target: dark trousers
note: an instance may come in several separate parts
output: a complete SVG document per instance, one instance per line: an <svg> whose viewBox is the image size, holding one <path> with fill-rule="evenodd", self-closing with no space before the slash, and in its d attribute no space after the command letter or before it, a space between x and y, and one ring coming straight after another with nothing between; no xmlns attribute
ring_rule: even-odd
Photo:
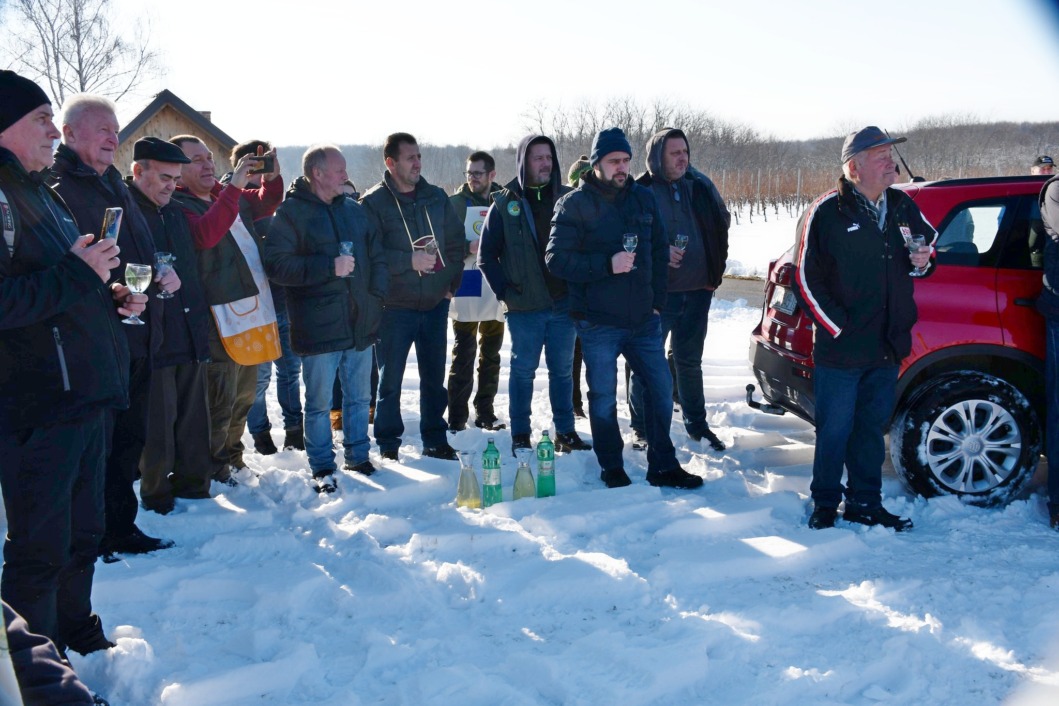
<svg viewBox="0 0 1059 706"><path fill-rule="evenodd" d="M152 372L148 358L134 358L131 363L129 384L130 406L124 410L111 410L106 418L105 509L105 534L109 537L124 537L133 531L138 510L138 500L133 486L139 472L140 459L145 445Z"/></svg>
<svg viewBox="0 0 1059 706"><path fill-rule="evenodd" d="M141 478L140 495L145 504L163 503L174 497L209 498L210 484L210 427L206 385L206 365L198 361L154 369L151 381L151 392L147 425L147 440L140 461Z"/></svg>
<svg viewBox="0 0 1059 706"><path fill-rule="evenodd" d="M712 290L697 290L686 292L672 292L667 295L665 306L661 314L661 331L663 340L670 339L671 368L675 370L673 379L686 430L691 435L701 437L707 429L702 368L702 359L708 324L708 317L713 295ZM643 410L643 386L641 377L632 374L629 395L632 428L644 433Z"/></svg>
<svg viewBox="0 0 1059 706"><path fill-rule="evenodd" d="M7 533L0 593L5 601L26 619L32 632L46 635L62 649L69 639L96 625L90 604L95 562L104 527L103 499L105 451L105 411L98 410L77 421L0 434L0 479L7 518Z"/></svg>
<svg viewBox="0 0 1059 706"><path fill-rule="evenodd" d="M672 379L665 360L658 316L653 316L636 330L602 325L594 325L582 320L574 322L581 340L588 381L589 418L594 450L604 472L623 468L623 444L618 423L616 406L617 362L619 355L624 357L634 373L642 376L645 383L644 408L646 425L648 472L662 472L676 468L678 464L670 435L672 416Z"/></svg>
<svg viewBox="0 0 1059 706"><path fill-rule="evenodd" d="M447 402L447 392L445 388L446 332L448 317L449 299L443 299L435 308L425 311L406 309L385 309L380 327L380 339L376 346L380 371L378 395L374 425L375 440L381 451L395 451L399 448L405 428L401 415L401 398L403 379L409 353L415 345L419 376L420 429L423 447L436 447L447 443L445 413Z"/></svg>
<svg viewBox="0 0 1059 706"><path fill-rule="evenodd" d="M583 405L581 387L583 361L580 338L578 336L575 340L572 369L572 401L575 412L583 412Z"/></svg>
<svg viewBox="0 0 1059 706"><path fill-rule="evenodd" d="M814 371L816 442L813 466L813 478L810 488L815 505L821 507L838 507L844 493L847 505L869 508L881 506L881 467L885 457L884 433L895 403L898 366L866 367L844 369L818 365ZM842 485L843 466L847 472L847 486Z"/></svg>
<svg viewBox="0 0 1059 706"><path fill-rule="evenodd" d="M211 477L220 480L227 480L231 469L244 468L242 435L245 428L247 415L254 399L257 380L257 365L246 366L231 362L212 362L207 365L207 382L210 419L210 461Z"/></svg>
<svg viewBox="0 0 1059 706"><path fill-rule="evenodd" d="M1048 469L1049 512L1054 513L1059 512L1059 317L1046 317L1045 322L1046 357L1045 362L1045 390L1046 400L1045 439Z"/></svg>
<svg viewBox="0 0 1059 706"><path fill-rule="evenodd" d="M473 374L476 351L480 349L478 356L478 387L473 403L478 419L489 421L495 420L494 401L498 388L501 358L500 353L504 336L504 323L496 320L479 322L453 322L454 342L448 380L448 405L449 425L458 427L466 424L469 416L468 405L474 385Z"/></svg>

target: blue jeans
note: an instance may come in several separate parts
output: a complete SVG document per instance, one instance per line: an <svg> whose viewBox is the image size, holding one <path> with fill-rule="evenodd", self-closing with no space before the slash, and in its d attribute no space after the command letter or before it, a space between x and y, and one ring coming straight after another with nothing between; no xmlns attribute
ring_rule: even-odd
<svg viewBox="0 0 1059 706"><path fill-rule="evenodd" d="M574 345L576 334L573 323L568 314L568 302L565 298L553 303L552 308L526 312L507 312L506 318L511 338L511 352L509 386L511 429L512 435L531 434L530 420L535 372L539 366L541 351L544 350L549 382L549 396L556 433L568 433L574 431L572 366Z"/></svg>
<svg viewBox="0 0 1059 706"><path fill-rule="evenodd" d="M444 299L432 310L386 309L383 313L380 328L380 339L376 345L380 374L374 428L376 441L381 451L395 451L399 448L405 428L401 415L401 397L403 378L410 349L415 346L420 382L420 431L424 449L447 444L445 413L447 405L447 392L444 385L445 377L449 299Z"/></svg>
<svg viewBox="0 0 1059 706"><path fill-rule="evenodd" d="M273 364L275 365L277 386L276 391L278 402L281 408L283 423L285 429L302 427L302 408L299 379L301 371L301 359L293 352L290 342L290 325L286 309L276 311L282 356L278 360L259 364L255 398L247 417L247 425L251 435L271 430L271 424L268 417L265 398L271 379Z"/></svg>
<svg viewBox="0 0 1059 706"><path fill-rule="evenodd" d="M356 465L368 460L370 443L367 435L372 352L369 347L362 351L351 349L302 357L302 361L306 390L304 440L311 471L317 477L333 473L336 467L330 420L333 385L337 372L344 391L342 406L345 461Z"/></svg>
<svg viewBox="0 0 1059 706"><path fill-rule="evenodd" d="M618 355L623 356L634 373L641 376L645 384L644 407L648 448L648 472L662 472L679 467L670 435L672 416L672 380L663 349L659 317L654 315L644 324L635 330L602 325L594 325L582 320L576 321L575 326L580 337L588 385L589 417L593 439L593 447L601 468L605 471L623 468L623 444L617 420L616 396Z"/></svg>
<svg viewBox="0 0 1059 706"><path fill-rule="evenodd" d="M702 357L708 322L708 317L713 295L713 290L698 290L686 292L671 292L667 296L660 323L663 342L671 336L670 343L676 374L674 381L680 403L685 428L689 434L701 437L707 429L702 368ZM643 433L643 382L639 375L632 374L629 397L632 429Z"/></svg>
<svg viewBox="0 0 1059 706"><path fill-rule="evenodd" d="M816 506L837 508L844 493L847 504L869 509L881 506L881 469L885 456L884 433L894 408L898 370L898 365L842 369L817 365L814 374L816 440L811 494ZM843 466L847 471L847 485L842 487Z"/></svg>
<svg viewBox="0 0 1059 706"><path fill-rule="evenodd" d="M1045 439L1048 467L1049 513L1059 512L1059 318L1046 317L1045 324L1046 353L1045 360L1045 389L1046 399Z"/></svg>

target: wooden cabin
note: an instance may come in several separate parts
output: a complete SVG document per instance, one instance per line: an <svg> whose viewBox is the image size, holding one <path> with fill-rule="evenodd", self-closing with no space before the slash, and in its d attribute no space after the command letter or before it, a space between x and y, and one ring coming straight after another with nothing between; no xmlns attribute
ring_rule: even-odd
<svg viewBox="0 0 1059 706"><path fill-rule="evenodd" d="M114 165L124 174L131 173L134 143L142 137L153 136L167 140L177 135L186 134L196 135L212 151L219 176L233 170L229 153L238 142L213 124L209 111L196 111L169 90L163 90L134 118L119 131L119 144L115 157Z"/></svg>

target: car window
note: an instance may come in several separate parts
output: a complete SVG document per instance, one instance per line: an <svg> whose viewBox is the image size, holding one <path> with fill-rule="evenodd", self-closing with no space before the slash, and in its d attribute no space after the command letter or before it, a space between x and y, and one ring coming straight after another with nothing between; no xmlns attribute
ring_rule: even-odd
<svg viewBox="0 0 1059 706"><path fill-rule="evenodd" d="M941 232L936 246L937 252L937 261L941 264L969 265L973 266L982 264L982 254L989 252L993 248L1008 208L1008 203L982 203L962 206L951 214Z"/></svg>

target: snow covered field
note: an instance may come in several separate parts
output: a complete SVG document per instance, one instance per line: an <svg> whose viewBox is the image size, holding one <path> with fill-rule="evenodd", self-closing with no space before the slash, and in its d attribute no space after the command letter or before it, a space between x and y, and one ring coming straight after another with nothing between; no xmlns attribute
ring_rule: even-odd
<svg viewBox="0 0 1059 706"><path fill-rule="evenodd" d="M304 453L289 451L265 458L250 452L238 488L215 485L213 500L181 501L169 517L141 511L139 523L147 533L177 541L170 550L97 567L94 603L118 648L72 660L82 677L116 706L130 704L528 705L859 704L1059 704L1059 612L1049 608L1059 599L1059 536L1047 528L1042 496L1036 494L1000 509L969 508L952 499L925 500L909 495L891 473L883 478L887 505L917 523L910 534L850 525L814 533L805 527L814 432L799 419L758 414L745 405L748 334L760 314L740 303L715 301L704 363L709 421L730 448L719 455L690 440L676 421L671 431L684 467L707 480L699 491L659 490L645 483L646 458L626 445L625 461L633 486L607 491L591 451L558 457L556 498L505 502L480 512L453 507L459 464L419 457L416 366L410 364L403 403L407 432L399 464L371 457L380 470L370 479L341 472L337 495L313 493ZM732 264L759 272L790 243L793 222L733 233ZM546 378L541 374L533 404L534 439L549 423ZM508 431L494 433L503 454L505 495L510 499L514 468ZM454 447L482 452L488 434L474 428L450 437ZM496 410L506 418L507 349ZM619 417L629 441L627 409L619 403ZM590 435L587 420L577 420L581 435Z"/></svg>

